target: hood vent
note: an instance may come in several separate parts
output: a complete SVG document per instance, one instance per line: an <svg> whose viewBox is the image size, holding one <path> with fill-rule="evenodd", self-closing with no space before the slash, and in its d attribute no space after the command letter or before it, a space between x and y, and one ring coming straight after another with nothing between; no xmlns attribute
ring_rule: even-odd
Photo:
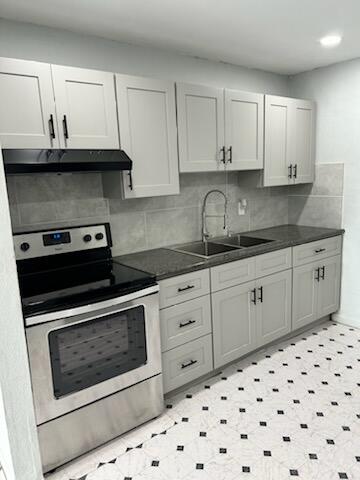
<svg viewBox="0 0 360 480"><path fill-rule="evenodd" d="M73 172L94 172L132 170L132 161L123 150L68 150L24 149L2 149L5 171L8 174L16 174Z"/></svg>

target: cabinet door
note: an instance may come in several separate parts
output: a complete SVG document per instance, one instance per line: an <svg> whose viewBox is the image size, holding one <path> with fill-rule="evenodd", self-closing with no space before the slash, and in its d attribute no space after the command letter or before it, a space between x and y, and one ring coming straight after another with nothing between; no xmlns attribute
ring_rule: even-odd
<svg viewBox="0 0 360 480"><path fill-rule="evenodd" d="M226 158L229 170L240 170L263 169L263 132L264 128L263 124L264 112L264 95L234 90L225 89L225 143L227 151Z"/></svg>
<svg viewBox="0 0 360 480"><path fill-rule="evenodd" d="M316 280L318 263L316 262L293 268L293 300L292 323L292 330L295 330L304 326L314 321L318 318L318 294L317 296L318 281Z"/></svg>
<svg viewBox="0 0 360 480"><path fill-rule="evenodd" d="M291 286L292 271L288 270L256 280L258 296L257 299L257 336L258 346L266 344L290 332L291 328Z"/></svg>
<svg viewBox="0 0 360 480"><path fill-rule="evenodd" d="M320 280L318 284L318 318L328 315L337 311L339 307L340 291L341 267L341 256L338 255L333 257L328 258L321 262L320 273Z"/></svg>
<svg viewBox="0 0 360 480"><path fill-rule="evenodd" d="M32 148L37 149L58 147L58 137L56 125L55 107L51 75L51 69L50 64L4 58L0 58L0 139L3 148Z"/></svg>
<svg viewBox="0 0 360 480"><path fill-rule="evenodd" d="M116 82L121 148L125 150L133 161L132 184L131 189L128 181L124 181L124 196L129 198L179 194L179 180L177 146L176 116L175 99L175 87L173 81L159 80L123 75L116 75Z"/></svg>
<svg viewBox="0 0 360 480"><path fill-rule="evenodd" d="M293 158L292 162L295 167L294 176L294 183L310 183L314 181L315 159L315 106L313 102L302 100L294 100L293 125Z"/></svg>
<svg viewBox="0 0 360 480"><path fill-rule="evenodd" d="M256 347L256 308L252 301L252 291L255 287L255 282L248 282L248 283L229 288L215 293L212 296L213 330L214 354L214 367L217 368L238 358L252 350Z"/></svg>
<svg viewBox="0 0 360 480"><path fill-rule="evenodd" d="M287 185L290 181L293 183L289 176L289 169L291 162L291 133L292 131L291 126L292 106L293 100L289 98L265 95L265 145L264 168L264 186Z"/></svg>
<svg viewBox="0 0 360 480"><path fill-rule="evenodd" d="M52 72L54 88L58 123L60 134L60 147L71 149L119 149L118 128L116 114L116 103L114 77L112 73L85 69L52 65Z"/></svg>
<svg viewBox="0 0 360 480"><path fill-rule="evenodd" d="M176 87L177 95L177 106L178 126L179 148L180 172L194 172L223 170L225 164L221 161L225 158L224 143L224 102L223 89L196 85L177 83Z"/></svg>

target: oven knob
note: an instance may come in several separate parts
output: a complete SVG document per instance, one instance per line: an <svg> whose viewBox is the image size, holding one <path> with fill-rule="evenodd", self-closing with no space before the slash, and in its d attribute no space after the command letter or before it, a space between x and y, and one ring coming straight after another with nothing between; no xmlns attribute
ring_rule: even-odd
<svg viewBox="0 0 360 480"><path fill-rule="evenodd" d="M100 232L101 233L97 233L95 236L96 240L102 240L104 238L104 234Z"/></svg>
<svg viewBox="0 0 360 480"><path fill-rule="evenodd" d="M28 251L30 247L29 243L25 242L23 242L22 244L21 242L20 249L24 252Z"/></svg>
<svg viewBox="0 0 360 480"><path fill-rule="evenodd" d="M89 242L92 240L92 236L90 234L86 234L83 238L84 242L88 243Z"/></svg>

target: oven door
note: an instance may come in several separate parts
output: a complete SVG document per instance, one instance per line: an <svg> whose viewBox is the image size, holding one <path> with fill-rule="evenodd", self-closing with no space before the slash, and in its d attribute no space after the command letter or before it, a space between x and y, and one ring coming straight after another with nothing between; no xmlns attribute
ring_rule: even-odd
<svg viewBox="0 0 360 480"><path fill-rule="evenodd" d="M161 373L161 362L158 285L129 295L65 311L46 314L26 319L27 325L34 324L26 329L26 333L37 423L39 425L50 420Z"/></svg>

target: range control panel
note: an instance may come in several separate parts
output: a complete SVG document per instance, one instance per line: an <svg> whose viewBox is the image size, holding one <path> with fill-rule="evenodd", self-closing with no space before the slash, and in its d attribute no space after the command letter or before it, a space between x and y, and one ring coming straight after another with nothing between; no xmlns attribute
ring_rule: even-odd
<svg viewBox="0 0 360 480"><path fill-rule="evenodd" d="M28 259L64 253L75 252L110 246L106 226L102 225L95 225L84 227L73 227L64 229L36 232L32 232L14 235L14 243L16 259L19 260Z"/></svg>

